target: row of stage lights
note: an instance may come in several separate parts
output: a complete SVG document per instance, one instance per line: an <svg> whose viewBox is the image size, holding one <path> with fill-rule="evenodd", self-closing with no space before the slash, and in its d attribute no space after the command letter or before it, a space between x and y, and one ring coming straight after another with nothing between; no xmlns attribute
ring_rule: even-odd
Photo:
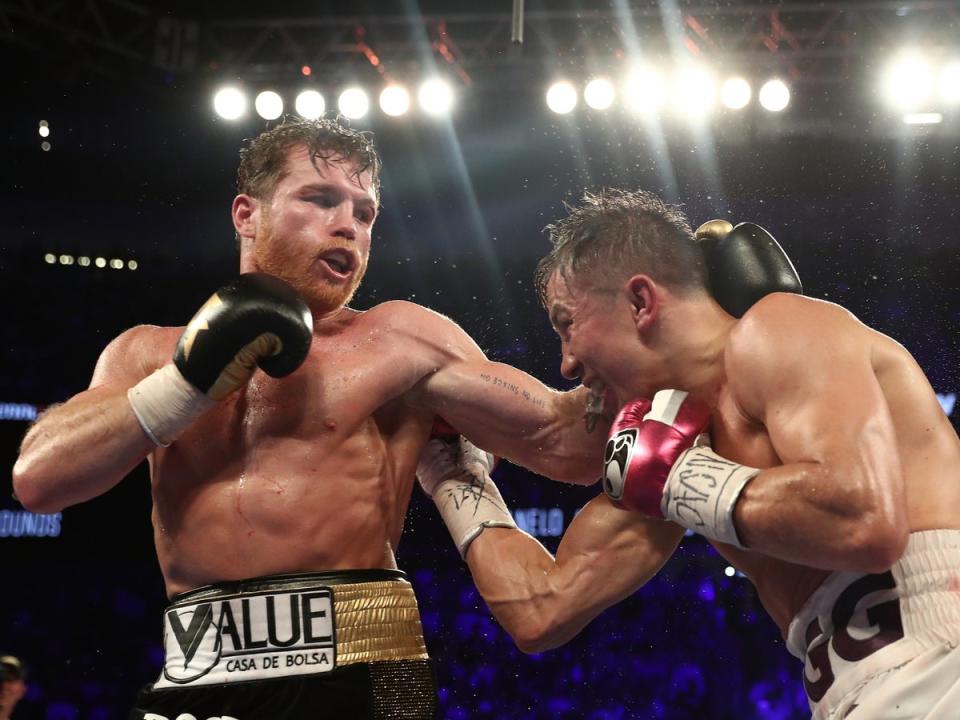
<svg viewBox="0 0 960 720"><path fill-rule="evenodd" d="M754 88L745 77L731 76L720 82L708 68L692 65L680 69L668 78L650 66L638 66L619 87L608 77L594 77L581 88L566 79L553 83L545 92L546 106L556 114L570 114L582 102L593 110L602 111L610 109L619 101L623 107L640 114L672 109L682 114L702 117L715 109L718 101L729 110L742 110L753 101ZM903 113L905 122L940 122L940 106L960 104L960 59L936 64L915 51L901 51L884 71L881 92L890 108ZM457 96L453 88L446 80L435 78L422 83L416 91L416 105L429 116L446 116L453 108ZM248 113L248 96L238 87L223 87L214 95L214 108L219 117L237 121ZM401 84L392 84L382 89L378 97L379 108L388 117L404 116L415 106L411 91ZM339 113L350 119L361 119L369 114L372 104L370 96L363 87L353 86L343 90L337 98L336 106ZM785 110L791 101L790 87L781 78L770 78L761 85L756 99L762 108L773 113ZM297 94L293 108L302 118L313 119L323 116L327 110L327 101L319 91L311 89ZM252 104L262 119L275 120L283 114L286 105L279 93L268 89L257 95Z"/></svg>
<svg viewBox="0 0 960 720"><path fill-rule="evenodd" d="M125 268L132 271L138 269L139 265L137 261L133 259L125 261L118 258L108 259L103 257L75 256L68 254L45 253L44 258L44 262L49 265L77 266L85 268L93 267L101 269L108 267L117 270L121 270Z"/></svg>

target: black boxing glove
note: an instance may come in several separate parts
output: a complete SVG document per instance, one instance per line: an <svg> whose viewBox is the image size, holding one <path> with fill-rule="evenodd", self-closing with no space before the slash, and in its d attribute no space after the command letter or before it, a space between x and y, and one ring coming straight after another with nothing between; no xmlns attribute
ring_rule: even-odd
<svg viewBox="0 0 960 720"><path fill-rule="evenodd" d="M696 237L702 244L712 294L725 311L736 317L740 317L763 296L775 292L803 293L802 285L794 267L783 249L767 231L753 223L741 223L735 226L724 220L712 220L696 230Z"/></svg>
<svg viewBox="0 0 960 720"><path fill-rule="evenodd" d="M133 410L146 435L157 445L166 447L197 417L221 400L247 383L258 366L273 377L282 377L291 373L300 366L308 354L312 338L312 316L307 305L291 286L278 278L262 273L247 273L220 289L201 308L186 327L176 347L172 364L163 367L130 389L127 394Z"/></svg>

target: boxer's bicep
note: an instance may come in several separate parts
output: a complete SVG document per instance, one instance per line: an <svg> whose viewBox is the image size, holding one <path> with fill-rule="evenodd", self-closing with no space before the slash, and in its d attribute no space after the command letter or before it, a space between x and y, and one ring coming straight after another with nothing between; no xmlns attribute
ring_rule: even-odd
<svg viewBox="0 0 960 720"><path fill-rule="evenodd" d="M892 421L887 404L871 364L867 330L851 315L837 306L807 300L791 304L790 312L768 312L757 317L746 342L736 349L730 364L734 393L748 414L758 419L766 429L774 450L786 469L796 466L797 478L802 482L804 473L819 480L820 503L834 503L838 512L871 511L883 497L902 497L903 489Z"/></svg>

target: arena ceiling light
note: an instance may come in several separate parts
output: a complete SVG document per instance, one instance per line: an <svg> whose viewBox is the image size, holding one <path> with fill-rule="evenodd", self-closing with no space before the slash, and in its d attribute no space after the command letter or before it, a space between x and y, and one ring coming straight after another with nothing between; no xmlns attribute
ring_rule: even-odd
<svg viewBox="0 0 960 720"><path fill-rule="evenodd" d="M295 109L298 115L309 120L315 120L323 115L325 111L325 101L323 96L318 92L314 90L306 90L299 93L295 100Z"/></svg>
<svg viewBox="0 0 960 720"><path fill-rule="evenodd" d="M930 125L942 123L943 117L941 113L930 112L932 113L908 113L903 116L903 123L909 125Z"/></svg>
<svg viewBox="0 0 960 720"><path fill-rule="evenodd" d="M930 99L934 84L934 75L928 62L916 52L904 51L888 66L883 79L883 93L888 103L893 107L900 110L911 110L922 108Z"/></svg>
<svg viewBox="0 0 960 720"><path fill-rule="evenodd" d="M720 94L721 101L725 107L736 110L744 108L750 102L752 95L752 89L749 82L745 79L741 77L730 77L721 85Z"/></svg>
<svg viewBox="0 0 960 720"><path fill-rule="evenodd" d="M624 100L628 107L635 112L642 113L648 113L657 111L664 101L665 95L664 81L660 74L650 66L640 65L633 68L629 73L624 84Z"/></svg>
<svg viewBox="0 0 960 720"><path fill-rule="evenodd" d="M561 114L568 114L576 107L578 100L576 88L568 81L560 81L552 84L547 91L546 96L546 101L547 105L554 113Z"/></svg>
<svg viewBox="0 0 960 720"><path fill-rule="evenodd" d="M284 105L283 100L279 94L273 91L268 91L259 92L255 99L254 104L256 111L261 118L268 120L273 120L278 118L282 114Z"/></svg>
<svg viewBox="0 0 960 720"><path fill-rule="evenodd" d="M217 91L214 97L214 108L217 115L226 120L236 120L242 117L246 113L247 107L247 98L240 90L234 87L224 87Z"/></svg>
<svg viewBox="0 0 960 720"><path fill-rule="evenodd" d="M712 111L717 99L717 89L714 77L707 69L696 65L690 65L680 69L675 76L672 88L671 103L675 110L691 118L701 118Z"/></svg>
<svg viewBox="0 0 960 720"><path fill-rule="evenodd" d="M779 112L785 109L789 104L791 97L790 90L782 80L774 78L764 83L760 90L758 97L761 106L768 111L773 112Z"/></svg>
<svg viewBox="0 0 960 720"><path fill-rule="evenodd" d="M439 78L433 78L423 82L418 91L418 101L423 111L430 115L437 116L444 115L452 109L454 97L452 88L448 82Z"/></svg>
<svg viewBox="0 0 960 720"><path fill-rule="evenodd" d="M615 89L611 81L606 78L593 78L586 86L584 90L584 100L589 107L598 110L606 110L613 104L615 97Z"/></svg>
<svg viewBox="0 0 960 720"><path fill-rule="evenodd" d="M379 97L379 104L382 111L387 115L394 117L400 116L404 114L409 110L410 104L410 96L408 91L404 87L397 85L392 85L383 89Z"/></svg>
<svg viewBox="0 0 960 720"><path fill-rule="evenodd" d="M960 60L955 60L946 64L942 69L939 76L938 88L941 99L948 104L960 104Z"/></svg>
<svg viewBox="0 0 960 720"><path fill-rule="evenodd" d="M38 127L38 132L41 137L45 138L50 135L50 130L48 122L45 120L40 120Z"/></svg>
<svg viewBox="0 0 960 720"><path fill-rule="evenodd" d="M346 89L341 93L338 99L338 107L340 112L346 117L350 119L359 119L364 117L368 113L370 104L368 95L363 89L357 86L353 86Z"/></svg>

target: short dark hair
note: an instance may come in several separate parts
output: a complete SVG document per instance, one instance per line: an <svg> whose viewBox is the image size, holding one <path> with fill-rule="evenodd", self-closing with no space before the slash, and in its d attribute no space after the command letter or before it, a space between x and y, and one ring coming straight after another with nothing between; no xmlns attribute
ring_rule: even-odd
<svg viewBox="0 0 960 720"><path fill-rule="evenodd" d="M687 218L678 206L668 204L652 192L642 190L604 189L597 193L586 192L579 206L566 205L568 216L545 227L553 247L549 254L540 260L536 269L535 286L541 302L546 306L546 288L551 277L558 271L566 280L573 275L607 274L628 276L638 272L646 273L659 282L677 291L692 291L706 288L706 272L703 254Z"/></svg>
<svg viewBox="0 0 960 720"><path fill-rule="evenodd" d="M357 164L357 174L367 171L371 172L373 190L379 198L379 176L382 163L374 146L372 133L357 131L345 125L337 118L332 119L324 118L314 120L286 117L281 123L252 139L240 152L241 159L237 175L237 192L263 200L271 198L277 184L285 176L287 155L292 147L303 145L308 148L312 162L316 163L318 158L325 161L351 160Z"/></svg>

